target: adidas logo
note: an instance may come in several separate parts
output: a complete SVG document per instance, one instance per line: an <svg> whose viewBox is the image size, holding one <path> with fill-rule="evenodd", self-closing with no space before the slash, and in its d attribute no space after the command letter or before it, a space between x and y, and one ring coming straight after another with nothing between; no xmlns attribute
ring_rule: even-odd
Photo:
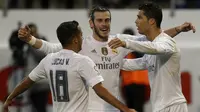
<svg viewBox="0 0 200 112"><path fill-rule="evenodd" d="M94 53L97 53L95 49L94 49L90 52Z"/></svg>

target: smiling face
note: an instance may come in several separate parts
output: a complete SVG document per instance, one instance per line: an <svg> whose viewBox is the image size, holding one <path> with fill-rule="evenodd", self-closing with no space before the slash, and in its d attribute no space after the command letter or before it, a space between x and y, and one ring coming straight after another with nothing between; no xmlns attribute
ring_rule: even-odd
<svg viewBox="0 0 200 112"><path fill-rule="evenodd" d="M109 34L110 32L111 16L109 11L102 11L104 12L100 11L98 11L94 13L94 20L91 19L90 22L90 26L92 29L94 34L100 38L102 40L107 41L108 39Z"/></svg>

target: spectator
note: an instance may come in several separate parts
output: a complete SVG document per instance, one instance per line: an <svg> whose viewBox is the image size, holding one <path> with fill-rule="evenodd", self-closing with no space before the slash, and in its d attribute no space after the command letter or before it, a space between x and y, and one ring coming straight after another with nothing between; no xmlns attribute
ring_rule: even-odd
<svg viewBox="0 0 200 112"><path fill-rule="evenodd" d="M29 97L33 107L32 110L32 112L47 112L46 107L46 106L48 99L48 93L50 92L48 82L47 80L42 80L36 83L30 88L29 93ZM29 74L39 63L46 55L42 52L35 49L31 47L29 47L28 58L29 56L28 61L27 74ZM28 24L28 25L31 30L31 34L36 37L40 39L47 40L46 38L38 34L38 29L36 25L37 24L32 23Z"/></svg>

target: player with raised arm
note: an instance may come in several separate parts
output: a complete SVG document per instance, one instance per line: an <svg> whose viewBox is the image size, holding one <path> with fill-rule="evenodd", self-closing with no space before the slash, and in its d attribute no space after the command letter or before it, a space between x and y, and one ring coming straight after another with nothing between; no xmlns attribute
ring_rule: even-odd
<svg viewBox="0 0 200 112"><path fill-rule="evenodd" d="M53 112L87 112L88 106L88 85L92 88L98 96L107 102L120 110L124 112L137 112L133 109L131 110L109 93L107 89L102 86L103 78L97 69L95 63L88 57L77 53L81 50L82 42L82 33L81 29L78 25L78 22L74 21L67 22L62 22L57 29L57 36L63 48L62 50L56 53L52 53L47 55L39 64L14 90L8 97L4 104L4 108L7 108L12 101L12 99L28 89L32 85L36 82L42 79L46 78L48 79L51 90L53 102Z"/></svg>
<svg viewBox="0 0 200 112"><path fill-rule="evenodd" d="M186 100L183 94L181 89L180 66L180 58L181 56L180 51L176 44L175 40L161 30L162 14L162 10L157 4L150 2L139 5L139 10L138 17L135 22L137 27L140 34L144 34L148 38L149 42L142 42L130 40L121 41L120 39L114 39L110 41L109 46L114 49L120 47L124 47L146 54L142 58L134 59L125 59L123 65L123 70L141 70L148 69L148 75L151 89L151 93L150 97L152 105L153 112L188 112Z"/></svg>
<svg viewBox="0 0 200 112"><path fill-rule="evenodd" d="M130 38L134 40L146 40L146 37L142 36L134 36L122 34L110 35L111 14L109 10L106 8L97 6L92 9L90 13L90 18L89 23L93 33L92 35L83 39L82 50L78 53L88 56L94 61L101 73L104 79L105 79L103 83L104 87L108 89L114 96L121 100L121 98L119 86L120 82L119 81L119 75L123 60L126 55L130 52L132 52L133 51L125 48L113 49L112 49L108 46L108 42L112 39L116 37L121 38ZM56 44L52 44L48 42L41 40L37 39L34 37L30 35L29 31L25 28L21 28L19 31L19 38L24 41L36 48L47 53L56 52L60 51L62 49L62 45L60 43ZM119 112L119 110L118 110L111 105L106 102L98 97L95 93L92 88L89 88L89 108L88 112L92 111L93 112ZM193 31L193 27L191 23L184 23L183 25L164 31L172 37L183 31L188 31L192 29ZM174 29L176 28L177 30Z"/></svg>

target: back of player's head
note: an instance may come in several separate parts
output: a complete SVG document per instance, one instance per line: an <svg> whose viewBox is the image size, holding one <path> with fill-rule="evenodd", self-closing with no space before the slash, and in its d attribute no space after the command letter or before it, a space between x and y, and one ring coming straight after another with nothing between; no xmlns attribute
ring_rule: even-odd
<svg viewBox="0 0 200 112"><path fill-rule="evenodd" d="M125 28L122 33L124 34L135 35L135 33L133 29L134 28Z"/></svg>
<svg viewBox="0 0 200 112"><path fill-rule="evenodd" d="M110 21L111 19L111 14L109 9L105 7L101 6L97 6L99 5L95 6L90 10L89 16L93 22L95 18L95 15L94 17L95 12L107 12L107 10L110 14Z"/></svg>
<svg viewBox="0 0 200 112"><path fill-rule="evenodd" d="M75 36L79 35L80 31L79 27L78 29L79 23L76 21L67 21L69 22L64 22L59 25L56 31L57 33L58 40L59 40L62 45L63 46L71 44L72 41Z"/></svg>
<svg viewBox="0 0 200 112"><path fill-rule="evenodd" d="M161 22L162 22L162 18L163 14L162 16L162 10L159 5L155 4L157 3L150 2L146 2L142 4L140 4L138 9L144 11L144 15L148 18L146 19L154 18L156 22L158 28L160 28Z"/></svg>

